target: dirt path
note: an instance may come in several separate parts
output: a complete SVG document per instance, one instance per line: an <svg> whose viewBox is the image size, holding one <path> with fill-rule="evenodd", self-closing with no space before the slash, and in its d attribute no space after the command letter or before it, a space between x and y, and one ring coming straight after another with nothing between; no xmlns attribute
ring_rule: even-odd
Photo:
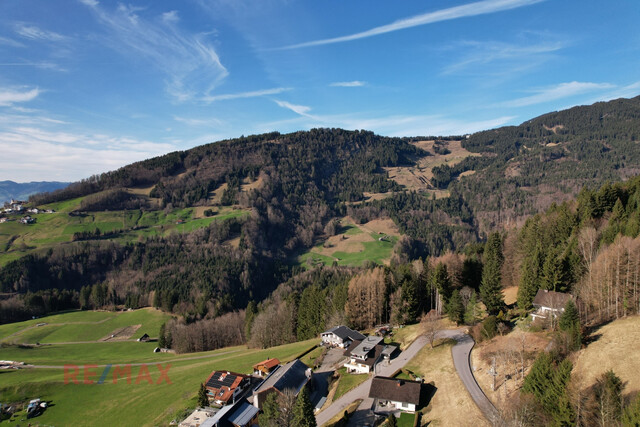
<svg viewBox="0 0 640 427"><path fill-rule="evenodd" d="M236 353L245 350L241 349L239 350L232 350L225 352L218 353L210 355L205 355L188 357L176 359L158 361L154 361L131 363L119 363L101 364L97 364L96 367L103 368L107 366L122 365L138 366L147 365L169 363L187 361L211 358L218 357L224 355ZM25 365L25 368L44 369L64 369L66 365Z"/></svg>

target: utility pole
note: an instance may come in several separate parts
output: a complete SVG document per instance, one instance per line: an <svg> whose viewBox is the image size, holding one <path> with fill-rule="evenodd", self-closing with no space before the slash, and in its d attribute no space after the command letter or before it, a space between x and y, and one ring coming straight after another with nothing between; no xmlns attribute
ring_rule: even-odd
<svg viewBox="0 0 640 427"><path fill-rule="evenodd" d="M495 356L493 357L492 366L489 371L489 374L492 375L493 379L492 384L492 391L495 391L496 389L496 376L498 375L496 371L496 360Z"/></svg>

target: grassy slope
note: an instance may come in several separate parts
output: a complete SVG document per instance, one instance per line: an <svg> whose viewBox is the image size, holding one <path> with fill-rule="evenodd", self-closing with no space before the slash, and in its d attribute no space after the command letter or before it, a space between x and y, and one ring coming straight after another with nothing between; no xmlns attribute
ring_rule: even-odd
<svg viewBox="0 0 640 427"><path fill-rule="evenodd" d="M572 376L580 381L582 387L587 387L595 383L596 378L608 370L613 370L626 385L623 394L640 391L640 358L638 354L638 342L640 342L640 316L633 316L618 320L603 326L592 334L598 338L577 353Z"/></svg>
<svg viewBox="0 0 640 427"><path fill-rule="evenodd" d="M56 210L54 214L36 214L32 215L37 221L33 224L27 225L21 224L14 220L0 225L0 266L35 250L52 247L58 244L72 241L73 234L77 232L92 232L97 228L103 233L118 230L127 230L109 238L122 243L132 243L142 237L165 236L175 232L183 233L206 227L212 222L247 215L248 211L230 208L221 208L214 217L198 218L194 208L176 209L169 212L161 211L143 211L138 210L91 212L84 216L69 216L68 213L80 207L81 197L45 206ZM175 224L179 220L184 220L184 224ZM135 231L132 227L139 227Z"/></svg>
<svg viewBox="0 0 640 427"><path fill-rule="evenodd" d="M422 418L423 422L428 421L430 426L458 426L467 425L484 426L488 424L466 390L458 376L454 366L451 351L451 342L439 343L433 350L427 345L404 367L423 378L426 383L432 383L437 389Z"/></svg>
<svg viewBox="0 0 640 427"><path fill-rule="evenodd" d="M117 329L133 325L142 325L131 338L135 339L146 333L151 337L157 337L160 325L171 317L157 309L147 308L139 310L123 312L85 312L79 311L45 317L33 320L5 325L0 325L0 341L6 340L10 342L25 343L49 343L83 341L96 341L112 333ZM33 326L40 323L48 323L44 326L35 327Z"/></svg>
<svg viewBox="0 0 640 427"><path fill-rule="evenodd" d="M370 261L380 264L384 264L390 259L394 246L399 237L392 235L386 235L387 240L379 240L380 234L368 230L358 225L352 223L342 227L336 238L338 239L353 237L359 237L356 243L343 245L344 250L327 251L322 249L325 242L320 243L314 247L300 255L297 259L298 264L306 268L322 264L329 266L336 262L341 266L362 266L366 261ZM362 241L363 234L368 241ZM334 236L332 240L336 239Z"/></svg>
<svg viewBox="0 0 640 427"><path fill-rule="evenodd" d="M0 348L0 359L22 361L32 364L51 366L92 364L96 365L138 363L149 363L149 374L155 383L159 377L156 361L164 368L170 363L169 377L172 384L147 384L146 380L135 384L141 368L136 366L132 367L132 384L123 381L113 384L113 371L109 372L105 384L64 384L64 370L59 368L31 369L0 371L0 394L4 402L25 401L37 397L54 403L36 422L49 425L120 425L124 426L165 425L185 410L194 406L198 386L213 369L224 369L249 373L253 364L268 357L276 357L283 361L288 361L317 341L316 339L264 350L248 349L242 346L192 354L152 353L156 343L122 342L102 342L79 344L54 344L31 348L14 346ZM0 326L0 336L4 337L40 322L67 324L49 327L53 330L43 338L74 341L80 341L84 338L100 338L114 328L137 324L144 325L136 335L147 329L155 335L160 324L167 316L151 308L117 314L106 312L71 312L20 323ZM105 369L99 367L91 370L95 382ZM39 330L47 327L38 327L27 331Z"/></svg>
<svg viewBox="0 0 640 427"><path fill-rule="evenodd" d="M199 385L213 369L222 369L249 373L253 364L268 357L277 357L284 361L289 360L317 340L313 340L262 350L240 348L230 354L228 349L198 354L213 356L205 359L172 362L168 374L172 384L149 384L145 381L135 384L140 368L132 367L132 384L121 381L114 385L110 372L104 384L64 384L64 372L59 369L20 370L2 374L2 385L0 391L6 401L25 400L36 397L55 403L36 422L51 425L117 425L126 426L165 425L185 409L195 406L195 399ZM154 383L160 377L156 365L150 365L149 372ZM168 360L152 352L147 353L154 356L153 360ZM91 344L105 349L116 344ZM103 368L96 368L94 380L103 372ZM111 363L122 363L118 358ZM89 363L100 361L93 359ZM168 365L163 363L163 370ZM140 344L136 343L119 343L124 344Z"/></svg>

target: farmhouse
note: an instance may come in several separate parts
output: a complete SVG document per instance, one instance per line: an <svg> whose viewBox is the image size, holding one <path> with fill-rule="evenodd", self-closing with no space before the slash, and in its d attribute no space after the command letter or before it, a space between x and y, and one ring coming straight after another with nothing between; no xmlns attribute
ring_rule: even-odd
<svg viewBox="0 0 640 427"><path fill-rule="evenodd" d="M275 358L270 358L258 363L253 366L253 375L261 377L266 377L280 365L279 359Z"/></svg>
<svg viewBox="0 0 640 427"><path fill-rule="evenodd" d="M295 359L271 372L267 377L253 392L253 404L257 409L262 409L262 406L268 395L275 392L283 394L286 389L291 389L297 397L302 388L312 379L312 370L299 360Z"/></svg>
<svg viewBox="0 0 640 427"><path fill-rule="evenodd" d="M369 397L374 399L374 412L378 413L391 412L397 410L408 412L415 412L420 402L420 397L422 386L422 382L397 379L388 377L377 376L372 379L372 381L369 393Z"/></svg>
<svg viewBox="0 0 640 427"><path fill-rule="evenodd" d="M344 365L348 372L353 373L362 374L371 372L376 364L379 360L385 347L382 337L374 336L369 336L360 341L354 341L344 354L349 357L349 361Z"/></svg>
<svg viewBox="0 0 640 427"><path fill-rule="evenodd" d="M561 315L567 302L571 297L569 294L546 290L539 289L532 303L536 310L536 311L530 314L534 320L539 319L545 319L550 315L555 318Z"/></svg>
<svg viewBox="0 0 640 427"><path fill-rule="evenodd" d="M30 216L23 216L19 221L20 223L25 224L31 224L35 222L35 220Z"/></svg>
<svg viewBox="0 0 640 427"><path fill-rule="evenodd" d="M358 340L360 341L365 339L365 336L345 326L336 326L321 334L322 344L333 347L338 346L336 347L346 348L350 346L352 342Z"/></svg>
<svg viewBox="0 0 640 427"><path fill-rule="evenodd" d="M210 375L205 384L209 401L219 405L227 405L234 402L238 395L250 385L250 376L227 371L214 371Z"/></svg>

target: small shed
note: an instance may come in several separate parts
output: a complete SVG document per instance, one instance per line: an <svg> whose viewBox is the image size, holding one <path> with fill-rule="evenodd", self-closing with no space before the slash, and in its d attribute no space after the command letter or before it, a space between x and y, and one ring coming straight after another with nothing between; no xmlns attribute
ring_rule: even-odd
<svg viewBox="0 0 640 427"><path fill-rule="evenodd" d="M136 340L139 342L148 342L150 339L149 335L145 333L141 337Z"/></svg>

